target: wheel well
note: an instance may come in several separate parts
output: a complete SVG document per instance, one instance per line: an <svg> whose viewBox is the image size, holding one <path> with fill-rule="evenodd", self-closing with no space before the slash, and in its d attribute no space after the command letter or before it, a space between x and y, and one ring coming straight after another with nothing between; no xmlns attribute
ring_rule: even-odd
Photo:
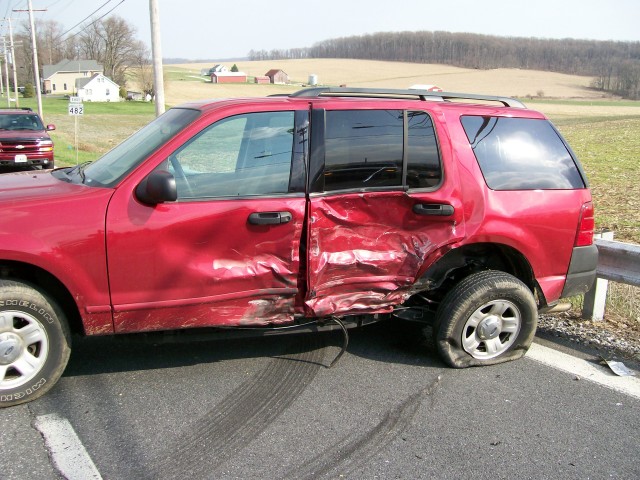
<svg viewBox="0 0 640 480"><path fill-rule="evenodd" d="M23 281L36 287L51 297L55 301L65 314L72 333L84 335L84 327L76 304L71 294L65 286L57 278L46 271L40 268L30 264L18 262L5 261L0 263L0 278Z"/></svg>
<svg viewBox="0 0 640 480"><path fill-rule="evenodd" d="M470 274L484 270L496 270L511 274L523 282L536 295L539 305L546 304L543 294L536 281L531 267L527 259L517 250L506 245L490 243L476 243L478 244L467 245L451 250L429 267L420 279L419 284L422 291L427 293L430 298L437 301L441 300L444 295L459 282Z"/></svg>

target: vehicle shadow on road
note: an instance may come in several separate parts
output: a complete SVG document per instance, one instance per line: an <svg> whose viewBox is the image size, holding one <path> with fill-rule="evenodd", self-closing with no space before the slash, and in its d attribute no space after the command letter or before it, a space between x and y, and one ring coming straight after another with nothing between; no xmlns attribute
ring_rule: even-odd
<svg viewBox="0 0 640 480"><path fill-rule="evenodd" d="M102 337L74 337L71 359L63 376L68 377L180 367L238 359L280 357L284 353L302 353L309 344L306 338L315 336L327 350L322 366L328 367L340 350L342 335L340 331L261 336L248 336L244 338L228 338L225 333L204 330L197 332L160 332ZM422 363L426 366L440 366L435 352L424 339L419 325L390 320L349 331L350 342L347 350L348 354L385 362L416 365ZM290 361L299 361L288 357Z"/></svg>

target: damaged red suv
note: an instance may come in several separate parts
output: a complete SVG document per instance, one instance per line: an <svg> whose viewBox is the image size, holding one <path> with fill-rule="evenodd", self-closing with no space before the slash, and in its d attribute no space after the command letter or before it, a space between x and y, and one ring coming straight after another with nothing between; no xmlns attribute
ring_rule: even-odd
<svg viewBox="0 0 640 480"><path fill-rule="evenodd" d="M51 124L45 127L39 115L28 109L5 109L0 111L0 167L27 167L38 166L44 169L54 169L54 144L47 132L55 130L55 126Z"/></svg>
<svg viewBox="0 0 640 480"><path fill-rule="evenodd" d="M312 88L287 96L207 101L174 107L95 162L49 172L3 175L0 181L0 405L7 406L32 400L51 388L62 373L70 353L70 333L100 335L202 327L255 327L265 332L280 328L360 324L381 319L404 319L430 324L441 359L453 367L494 364L523 356L534 337L538 311L554 308L560 298L586 292L595 278L597 250L592 241L594 224L590 190L579 161L553 125L542 115L509 98L427 91Z"/></svg>

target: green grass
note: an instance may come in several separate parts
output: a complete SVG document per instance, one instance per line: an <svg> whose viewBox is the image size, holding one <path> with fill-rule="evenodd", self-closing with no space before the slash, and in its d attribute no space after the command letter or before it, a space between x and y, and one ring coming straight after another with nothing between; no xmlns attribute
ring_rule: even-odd
<svg viewBox="0 0 640 480"><path fill-rule="evenodd" d="M155 118L155 105L147 102L84 102L84 115L75 117L68 114L67 106L70 100L58 97L42 97L44 123L56 125L56 130L49 133L55 144L55 161L57 166L65 166L74 165L78 162L95 160L137 130ZM35 98L20 99L20 107L28 107L37 112L37 103ZM77 142L78 150L76 154L76 123L77 125Z"/></svg>
<svg viewBox="0 0 640 480"><path fill-rule="evenodd" d="M84 102L84 116L95 115L137 115L154 114L155 110L154 104L149 102L131 101L123 101L119 102ZM59 114L68 115L67 107L70 100L59 97L43 97L42 101L43 109L43 115L45 122L50 123L48 120L49 115L55 115ZM20 106L32 108L33 111L37 111L37 102L35 98L20 98Z"/></svg>
<svg viewBox="0 0 640 480"><path fill-rule="evenodd" d="M174 69L164 68L164 77L165 81L184 81L205 82L209 82L210 80L208 77L200 75L200 71L191 71L184 69Z"/></svg>
<svg viewBox="0 0 640 480"><path fill-rule="evenodd" d="M586 171L590 184L596 212L596 228L601 229L605 228L614 231L616 240L640 243L640 154L640 116L630 118L609 118L594 122L590 119L579 119L565 120L556 124L576 153Z"/></svg>

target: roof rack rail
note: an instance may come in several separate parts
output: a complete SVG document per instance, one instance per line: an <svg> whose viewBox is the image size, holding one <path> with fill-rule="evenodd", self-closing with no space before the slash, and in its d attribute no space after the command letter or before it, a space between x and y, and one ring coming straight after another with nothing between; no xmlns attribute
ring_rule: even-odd
<svg viewBox="0 0 640 480"><path fill-rule="evenodd" d="M407 96L419 97L423 101L429 100L434 101L467 100L495 102L500 103L506 107L523 108L527 108L524 104L518 100L508 97L464 93L442 92L414 89L388 89L366 88L334 87L313 87L300 90L291 94L290 97L307 98L317 98L323 96L335 96L372 97L382 97L401 98Z"/></svg>

